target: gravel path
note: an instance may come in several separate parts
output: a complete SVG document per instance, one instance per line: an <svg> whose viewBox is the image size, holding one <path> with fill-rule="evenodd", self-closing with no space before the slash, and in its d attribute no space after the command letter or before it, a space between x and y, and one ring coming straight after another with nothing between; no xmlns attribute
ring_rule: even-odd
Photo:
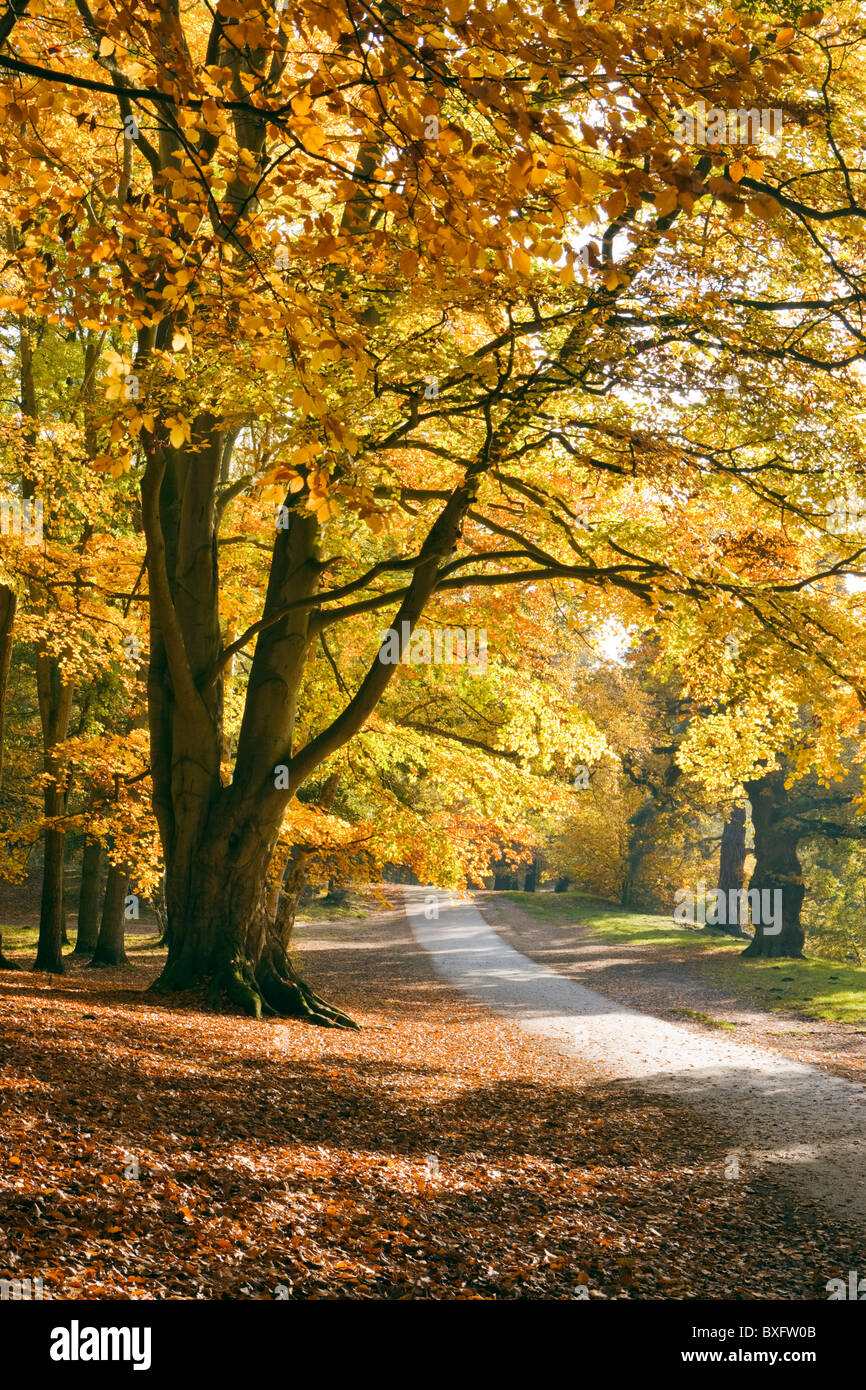
<svg viewBox="0 0 866 1390"><path fill-rule="evenodd" d="M866 1225L866 1187L861 1170L866 1149L866 1088L766 1049L707 1034L704 1030L637 1012L558 974L514 950L490 927L476 907L455 895L422 888L406 888L406 912L416 941L431 953L435 967L448 981L563 1053L590 1064L595 1074L616 1082L632 1082L695 1106L717 1123L730 1145L730 1152L748 1172L772 1166L778 1174L821 1201L826 1209L860 1225ZM426 917L435 898L438 917Z"/></svg>
<svg viewBox="0 0 866 1390"><path fill-rule="evenodd" d="M551 922L535 916L499 892L473 896L487 923L516 951L632 1010L679 1023L685 1020L702 1031L714 1024L729 1025L733 1038L862 1083L866 1080L866 1028L834 1020L813 1018L751 1004L711 978L714 952L695 956L687 946L607 940L586 924ZM784 983L785 963L775 966ZM707 1016L688 1020L689 1011Z"/></svg>

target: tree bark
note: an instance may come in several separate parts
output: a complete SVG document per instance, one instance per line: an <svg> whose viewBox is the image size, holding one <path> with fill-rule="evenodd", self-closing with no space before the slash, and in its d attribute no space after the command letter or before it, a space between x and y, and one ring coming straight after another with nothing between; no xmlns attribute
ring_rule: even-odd
<svg viewBox="0 0 866 1390"><path fill-rule="evenodd" d="M721 839L718 890L724 897L725 902L730 902L730 890L741 891L743 887L743 881L746 851L745 836L746 812L745 808L734 805L724 826ZM745 935L739 923L727 921L719 924L718 929L733 936L741 937Z"/></svg>
<svg viewBox="0 0 866 1390"><path fill-rule="evenodd" d="M66 833L55 823L66 814L68 789L66 774L60 763L59 748L67 736L73 693L73 685L64 679L58 662L44 652L38 652L36 659L37 689L43 735L43 767L47 777L43 795L46 824L44 835L44 858L38 948L34 969L63 974L64 968L62 946L65 929L63 885Z"/></svg>
<svg viewBox="0 0 866 1390"><path fill-rule="evenodd" d="M47 826L44 832L44 850L38 946L34 970L61 974L65 971L62 950L65 922L63 912L63 880L65 856L65 833ZM45 816L62 814L62 796L52 788L45 793Z"/></svg>
<svg viewBox="0 0 866 1390"><path fill-rule="evenodd" d="M99 931L99 903L101 883L101 868L102 846L98 839L86 836L82 852L81 877L76 942L73 954L77 956L91 956L96 949Z"/></svg>
<svg viewBox="0 0 866 1390"><path fill-rule="evenodd" d="M108 873L99 933L93 957L89 965L93 967L125 965L129 963L125 951L124 907L129 877L127 867L110 865Z"/></svg>
<svg viewBox="0 0 866 1390"><path fill-rule="evenodd" d="M156 918L159 929L158 946L168 946L168 924L165 897L165 877L164 872L160 877L158 885L150 901Z"/></svg>
<svg viewBox="0 0 866 1390"><path fill-rule="evenodd" d="M649 842L647 832L657 812L654 801L649 801L629 819L628 841L626 852L626 864L621 893L621 902L624 907L639 908L646 906L641 899L639 885L641 866L646 855Z"/></svg>
<svg viewBox="0 0 866 1390"><path fill-rule="evenodd" d="M288 951L290 945L297 912L301 896L307 883L307 865L310 854L297 845L292 851L284 870L283 877L278 890L276 908L274 915L274 930L284 949Z"/></svg>
<svg viewBox="0 0 866 1390"><path fill-rule="evenodd" d="M6 702L13 641L14 620L17 604L17 598L13 590L5 585L0 585L0 784L2 784L5 746Z"/></svg>
<svg viewBox="0 0 866 1390"><path fill-rule="evenodd" d="M800 919L805 890L798 853L799 836L788 813L788 800L784 767L747 783L746 787L751 804L754 829L756 866L749 887L750 894L755 891L768 894L771 903L776 892L781 893L781 931L775 931L766 921L756 924L754 938L742 955L753 958L802 958L805 935Z"/></svg>

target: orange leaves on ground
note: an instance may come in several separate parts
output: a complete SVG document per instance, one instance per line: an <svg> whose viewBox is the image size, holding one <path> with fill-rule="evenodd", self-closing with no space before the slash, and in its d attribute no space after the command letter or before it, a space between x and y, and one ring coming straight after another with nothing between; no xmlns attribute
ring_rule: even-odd
<svg viewBox="0 0 866 1390"><path fill-rule="evenodd" d="M852 1248L849 1233L806 1210L794 1215L772 1191L719 1179L720 1138L707 1123L658 1097L646 1097L579 1071L433 979L428 961L411 946L400 913L304 929L306 970L364 1019L365 1032L352 1034L203 1014L194 1007L166 1009L138 991L153 977L157 963L132 941L134 971L74 972L48 985L35 976L0 975L4 1076L0 1177L3 1205L0 1277L41 1276L47 1298L139 1298L572 1299L579 1285L590 1298L756 1296L791 1298L814 1297L825 1250Z"/></svg>

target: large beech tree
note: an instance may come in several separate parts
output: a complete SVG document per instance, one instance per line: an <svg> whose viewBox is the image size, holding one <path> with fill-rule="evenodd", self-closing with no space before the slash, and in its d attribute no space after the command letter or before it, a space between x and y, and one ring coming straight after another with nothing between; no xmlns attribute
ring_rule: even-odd
<svg viewBox="0 0 866 1390"><path fill-rule="evenodd" d="M6 211L22 232L2 305L108 333L96 468L140 475L150 614L149 712L153 800L164 850L169 949L162 988L206 987L253 1012L302 1013L320 1023L351 1023L296 976L273 913L267 874L290 800L367 722L400 668L379 659L378 623L410 634L424 614L472 617L475 596L493 588L567 583L597 612L674 624L689 610L732 623L746 608L775 650L814 668L857 702L855 619L825 577L856 565L859 547L826 548L826 437L850 367L864 356L856 249L862 206L855 113L862 76L854 27L843 67L813 14L798 28L727 10L677 18L651 3L618 15L609 0L581 16L574 5L394 4L176 4L48 0L4 35ZM239 501L253 496L263 508L279 504L259 616L234 636L221 609L221 558ZM676 111L700 99L725 107L785 107L790 137L774 155L747 143L680 146ZM308 704L310 663L321 644L355 645L367 634L363 666L336 715ZM233 764L226 759L222 702L232 660L250 660ZM787 450L765 421L791 422L815 379L809 438L792 428ZM734 371L751 375L740 403L722 386ZM839 458L836 485L857 473L856 460Z"/></svg>

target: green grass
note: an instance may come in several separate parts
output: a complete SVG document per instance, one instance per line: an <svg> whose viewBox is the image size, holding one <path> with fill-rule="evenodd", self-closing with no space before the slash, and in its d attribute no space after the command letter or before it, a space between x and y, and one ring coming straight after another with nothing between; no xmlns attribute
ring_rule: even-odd
<svg viewBox="0 0 866 1390"><path fill-rule="evenodd" d="M704 1025L727 1030L732 1030L737 1027L732 1021L717 1019L705 1013L687 1008L681 1008L674 1011L677 1014L694 1020L703 1023Z"/></svg>
<svg viewBox="0 0 866 1390"><path fill-rule="evenodd" d="M303 903L299 906L296 919L298 923L307 922L323 922L365 918L369 915L370 903L360 895L350 892L345 903L339 904L326 902L324 896Z"/></svg>
<svg viewBox="0 0 866 1390"><path fill-rule="evenodd" d="M3 954L24 965L26 958L36 956L38 941L38 927L34 925L0 924ZM147 936L127 929L125 940L126 951L140 962L144 956L158 957L166 949L156 945L156 927L154 923L145 923ZM71 955L74 948L76 929L74 919L70 918L67 928L71 943L63 948L64 957Z"/></svg>
<svg viewBox="0 0 866 1390"><path fill-rule="evenodd" d="M743 960L743 942L701 930L676 926L669 917L630 912L622 907L576 891L561 894L509 892L502 894L530 915L556 925L586 924L602 940L659 948L674 948L684 953L689 969L702 976L707 982L729 990L736 998L769 1010L783 1010L805 1017L866 1026L866 968L816 957L803 960Z"/></svg>
<svg viewBox="0 0 866 1390"><path fill-rule="evenodd" d="M20 951L35 953L37 947L38 931L37 926L12 926L3 923L0 927L0 937L2 937L2 947L5 954L12 956L15 952Z"/></svg>
<svg viewBox="0 0 866 1390"><path fill-rule="evenodd" d="M529 914L540 919L563 925L581 923L591 926L598 935L607 941L662 946L688 947L697 951L718 949L737 951L743 949L741 944L715 934L677 926L671 919L649 914L630 912L618 905L575 891L560 894L507 892L500 895L512 901Z"/></svg>

